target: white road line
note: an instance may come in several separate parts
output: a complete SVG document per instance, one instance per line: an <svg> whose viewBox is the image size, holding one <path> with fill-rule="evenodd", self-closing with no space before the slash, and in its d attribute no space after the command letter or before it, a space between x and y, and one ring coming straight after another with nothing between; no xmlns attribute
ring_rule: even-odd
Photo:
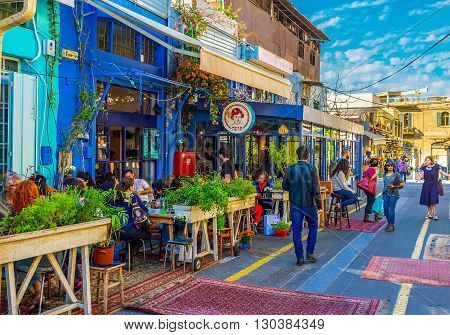
<svg viewBox="0 0 450 335"><path fill-rule="evenodd" d="M402 284L398 294L396 302L393 313L395 315L405 315L409 300L413 284L407 283ZM416 243L414 250L411 257L413 259L419 259L422 251L427 231L429 226L430 220L426 219L422 227L418 237Z"/></svg>

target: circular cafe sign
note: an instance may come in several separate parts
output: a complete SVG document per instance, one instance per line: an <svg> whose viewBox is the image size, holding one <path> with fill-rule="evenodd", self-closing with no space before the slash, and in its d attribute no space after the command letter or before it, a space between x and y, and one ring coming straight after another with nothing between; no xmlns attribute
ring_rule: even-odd
<svg viewBox="0 0 450 335"><path fill-rule="evenodd" d="M249 104L240 102L233 102L226 106L222 114L222 122L225 129L229 132L235 134L240 134L245 132L252 128L255 122L255 113L253 109Z"/></svg>

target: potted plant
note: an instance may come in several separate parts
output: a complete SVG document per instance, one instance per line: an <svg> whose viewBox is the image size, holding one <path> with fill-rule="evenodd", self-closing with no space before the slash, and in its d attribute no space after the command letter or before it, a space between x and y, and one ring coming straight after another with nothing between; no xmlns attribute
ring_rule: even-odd
<svg viewBox="0 0 450 335"><path fill-rule="evenodd" d="M280 237L285 237L288 233L290 228L290 224L289 223L280 221L280 222L277 223L272 225L272 226L274 230L275 236Z"/></svg>
<svg viewBox="0 0 450 335"><path fill-rule="evenodd" d="M281 179L277 179L274 183L273 189L271 191L270 189L271 197L273 200L288 201L289 199L289 192L283 190L282 184L282 180Z"/></svg>
<svg viewBox="0 0 450 335"><path fill-rule="evenodd" d="M243 232L241 238L241 246L242 250L245 250L251 247L252 243L252 237L254 234L254 232L250 230L247 230Z"/></svg>

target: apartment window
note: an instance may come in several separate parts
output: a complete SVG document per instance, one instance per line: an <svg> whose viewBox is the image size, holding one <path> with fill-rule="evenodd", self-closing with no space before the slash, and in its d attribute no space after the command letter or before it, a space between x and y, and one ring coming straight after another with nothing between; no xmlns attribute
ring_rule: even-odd
<svg viewBox="0 0 450 335"><path fill-rule="evenodd" d="M15 72L19 72L19 61L15 59L13 59L2 57L1 68L2 70Z"/></svg>
<svg viewBox="0 0 450 335"><path fill-rule="evenodd" d="M316 52L313 50L311 50L310 53L310 64L314 66L316 65Z"/></svg>
<svg viewBox="0 0 450 335"><path fill-rule="evenodd" d="M440 126L449 126L450 124L450 117L449 112L444 112L440 113L437 113L437 125Z"/></svg>
<svg viewBox="0 0 450 335"><path fill-rule="evenodd" d="M142 44L141 61L148 64L154 64L155 58L155 44L148 38L143 36L142 39Z"/></svg>
<svg viewBox="0 0 450 335"><path fill-rule="evenodd" d="M6 1L6 3L4 3L0 4L0 20L4 19L20 12L23 8L23 1Z"/></svg>
<svg viewBox="0 0 450 335"><path fill-rule="evenodd" d="M411 128L412 128L412 114L410 113L406 113L404 116L404 126L406 129Z"/></svg>
<svg viewBox="0 0 450 335"><path fill-rule="evenodd" d="M112 52L120 56L132 59L136 59L136 53L137 55L136 46L136 32L132 29L124 25L118 23L114 23L113 49Z"/></svg>
<svg viewBox="0 0 450 335"><path fill-rule="evenodd" d="M97 37L98 45L97 43L98 49L105 51L110 51L109 40L110 31L109 27L110 25L108 21L99 19L98 24L98 30Z"/></svg>
<svg viewBox="0 0 450 335"><path fill-rule="evenodd" d="M304 43L301 41L299 41L299 43L298 56L303 59L304 57Z"/></svg>

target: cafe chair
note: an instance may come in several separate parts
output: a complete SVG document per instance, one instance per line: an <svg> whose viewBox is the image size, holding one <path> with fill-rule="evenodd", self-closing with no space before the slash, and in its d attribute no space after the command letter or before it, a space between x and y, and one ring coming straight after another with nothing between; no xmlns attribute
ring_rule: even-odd
<svg viewBox="0 0 450 335"><path fill-rule="evenodd" d="M169 248L171 254L170 258L171 262L174 262L175 252L175 246L178 246L183 255L183 274L185 274L186 262L186 254L193 245L193 239L187 237L185 233L186 229L187 222L175 218L174 223L174 235L173 239L168 240L166 244L166 248L164 258L164 272L166 269L166 264ZM195 271L194 261L192 262L193 274Z"/></svg>

